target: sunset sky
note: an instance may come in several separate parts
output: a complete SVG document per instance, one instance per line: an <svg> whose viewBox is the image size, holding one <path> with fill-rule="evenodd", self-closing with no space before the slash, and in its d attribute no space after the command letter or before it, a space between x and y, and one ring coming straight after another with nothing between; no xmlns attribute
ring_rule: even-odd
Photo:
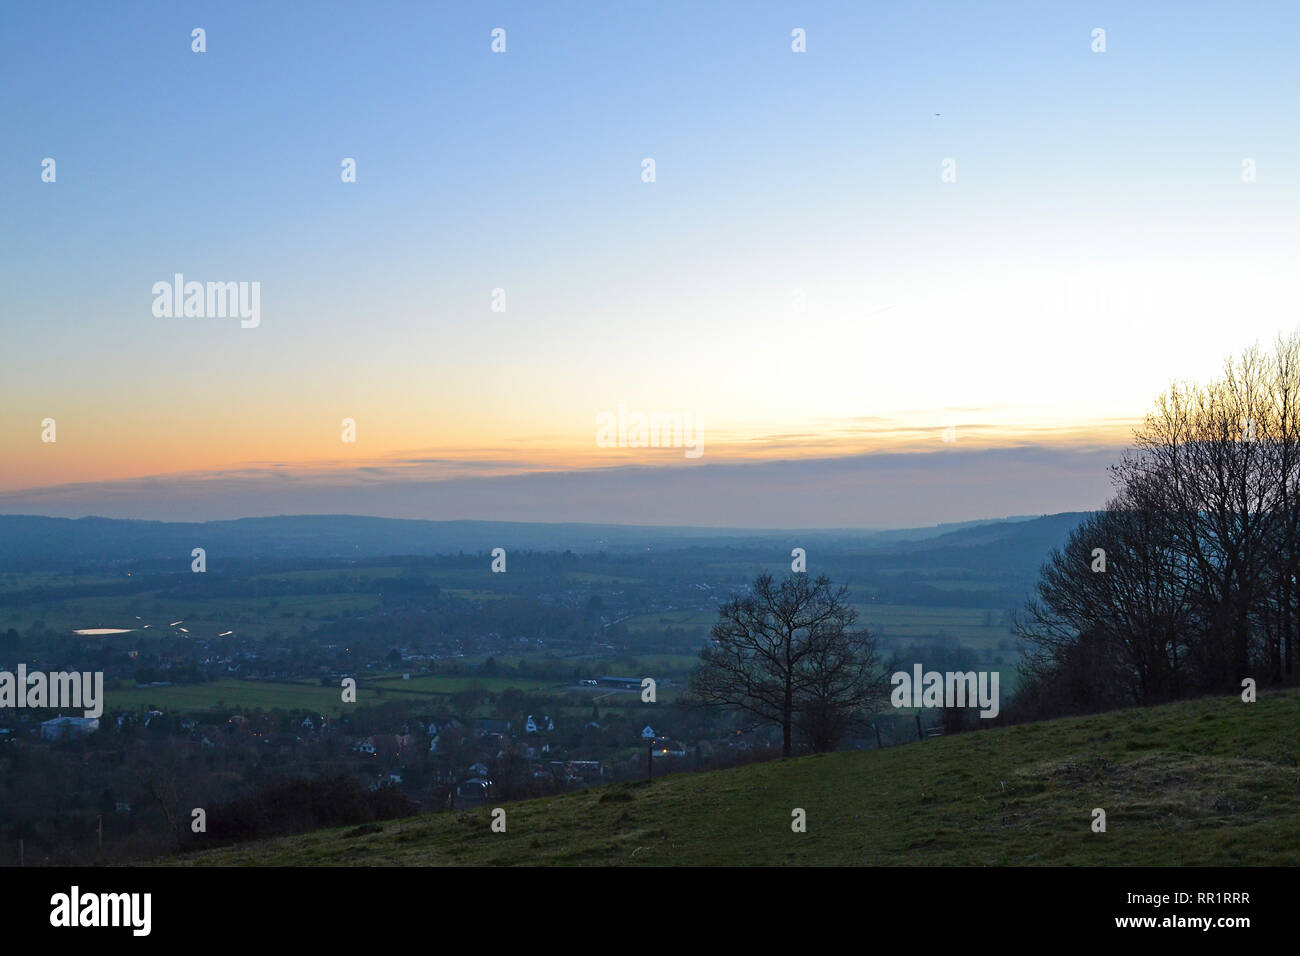
<svg viewBox="0 0 1300 956"><path fill-rule="evenodd" d="M0 512L194 519L325 511L419 517L776 527L887 526L1099 507L1108 489L1105 466L1170 379L1209 377L1227 355L1300 325L1294 286L1300 209L1299 13L1295 4L1244 4L1232 19L1179 3L956 4L682 4L160 4L0 6ZM237 318L156 318L151 287L179 272L192 281L260 282L260 325L244 329ZM705 452L597 446L596 417L619 408L694 416ZM807 53L791 52L792 29L806 30ZM193 28L206 29L206 53L191 52ZM356 159L356 183L340 181L343 159ZM343 418L356 420L356 443L340 440ZM506 53L490 50L495 27L506 30ZM45 418L57 421L57 442L41 441ZM56 160L56 182L41 181L44 158ZM941 182L943 160L955 160L956 182ZM1096 27L1106 29L1106 52L1091 50ZM643 159L654 159L656 181L642 182Z"/></svg>

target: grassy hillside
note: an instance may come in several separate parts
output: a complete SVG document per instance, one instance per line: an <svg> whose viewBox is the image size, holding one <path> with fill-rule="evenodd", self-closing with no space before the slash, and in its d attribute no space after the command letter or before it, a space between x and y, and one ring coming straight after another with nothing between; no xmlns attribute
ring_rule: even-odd
<svg viewBox="0 0 1300 956"><path fill-rule="evenodd" d="M192 865L970 865L1300 865L1300 692L1266 694L1256 704L1221 698L992 730L875 751L806 757L711 773L673 775L647 784L623 784L507 806L507 833L490 832L490 808L431 815L208 852L182 859ZM1091 833L1092 808L1106 809L1108 832ZM790 831L793 808L807 810L807 833Z"/></svg>

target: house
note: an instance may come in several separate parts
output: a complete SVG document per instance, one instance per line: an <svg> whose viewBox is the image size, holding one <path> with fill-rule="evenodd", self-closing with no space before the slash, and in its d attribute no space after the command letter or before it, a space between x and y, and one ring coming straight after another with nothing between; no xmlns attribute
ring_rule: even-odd
<svg viewBox="0 0 1300 956"><path fill-rule="evenodd" d="M537 733L542 730L549 732L555 729L553 721L548 716L544 716L540 722L536 721L532 715L528 715L525 725L525 732L530 734Z"/></svg>
<svg viewBox="0 0 1300 956"><path fill-rule="evenodd" d="M685 746L679 741L666 738L656 739L651 749L655 757L660 757L664 756L673 757L686 757L686 751Z"/></svg>
<svg viewBox="0 0 1300 956"><path fill-rule="evenodd" d="M42 739L52 741L81 738L87 736L97 730L99 726L99 720L95 718L60 717L42 722L40 726L40 735Z"/></svg>

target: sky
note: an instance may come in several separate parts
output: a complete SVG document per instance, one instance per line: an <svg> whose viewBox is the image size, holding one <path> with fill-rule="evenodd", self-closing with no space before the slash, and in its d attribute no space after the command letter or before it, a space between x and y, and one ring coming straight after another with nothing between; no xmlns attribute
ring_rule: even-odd
<svg viewBox="0 0 1300 956"><path fill-rule="evenodd" d="M1100 507L1110 487L1105 473L1153 399L1172 379L1209 377L1228 355L1297 327L1294 265L1300 241L1299 10L1294 4L956 3L62 4L0 2L0 512L187 520L324 511L411 517L775 527L882 527ZM258 318L158 315L155 286L183 281L259 283ZM636 432L596 427L620 417L679 416L685 431L637 448Z"/></svg>

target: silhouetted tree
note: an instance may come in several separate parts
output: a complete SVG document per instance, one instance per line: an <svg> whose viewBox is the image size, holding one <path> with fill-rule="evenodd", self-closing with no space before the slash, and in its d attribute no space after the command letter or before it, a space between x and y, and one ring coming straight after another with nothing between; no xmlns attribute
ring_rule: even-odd
<svg viewBox="0 0 1300 956"><path fill-rule="evenodd" d="M1157 398L1155 408L1136 431L1134 446L1112 470L1118 493L1105 512L1088 517L1044 566L1036 594L1015 626L1034 647L1022 669L1022 697L1046 708L1053 699L1076 710L1132 702L1143 704L1188 694L1238 689L1244 676L1264 677L1276 682L1293 678L1300 613L1300 333L1279 339L1270 354L1253 347L1225 363L1221 375L1207 384L1177 383ZM1106 550L1106 571L1092 570L1094 549Z"/></svg>
<svg viewBox="0 0 1300 956"><path fill-rule="evenodd" d="M805 574L793 574L777 585L769 573L756 578L749 593L726 603L711 631L713 643L702 652L700 664L692 676L691 698L700 705L737 708L782 727L782 755L791 755L795 729L802 731L815 751L833 749L857 713L882 691L883 684L873 640L865 630L853 630L857 614L847 602L845 588L834 589L826 576L811 579Z"/></svg>

